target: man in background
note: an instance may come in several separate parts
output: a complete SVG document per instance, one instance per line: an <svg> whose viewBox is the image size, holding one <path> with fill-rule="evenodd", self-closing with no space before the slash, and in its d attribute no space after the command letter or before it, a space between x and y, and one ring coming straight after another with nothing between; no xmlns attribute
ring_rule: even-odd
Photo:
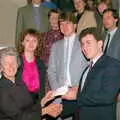
<svg viewBox="0 0 120 120"><path fill-rule="evenodd" d="M80 49L81 49L79 43L77 35L75 33L76 25L77 21L75 16L74 13L68 12L63 12L59 17L59 21L60 29L64 36L64 38L54 43L51 49L51 50L48 67L48 78L50 85L51 89L54 90L58 89L63 88L70 90L69 87L72 89L76 89L78 87L80 78L82 74L83 71L87 65L87 62L82 53ZM66 119L69 120L73 119L70 117ZM65 101L68 102L70 101ZM69 112L69 109L68 110Z"/></svg>
<svg viewBox="0 0 120 120"><path fill-rule="evenodd" d="M118 27L119 17L117 11L114 9L106 9L103 13L103 23L104 27L108 30L107 31L104 35L104 45L103 47L104 53L111 57L112 57L120 61L120 53L119 55L120 49L120 29ZM120 99L120 95L118 96L117 111L117 120L120 120L120 101L119 103Z"/></svg>
<svg viewBox="0 0 120 120"><path fill-rule="evenodd" d="M28 28L32 28L37 30L41 33L43 32L47 32L49 29L48 17L47 19L49 9L45 7L42 5L40 4L42 4L42 0L32 0L31 3L18 9L17 16L16 25L16 29L15 44L17 47L18 41L19 41L21 32L22 32Z"/></svg>

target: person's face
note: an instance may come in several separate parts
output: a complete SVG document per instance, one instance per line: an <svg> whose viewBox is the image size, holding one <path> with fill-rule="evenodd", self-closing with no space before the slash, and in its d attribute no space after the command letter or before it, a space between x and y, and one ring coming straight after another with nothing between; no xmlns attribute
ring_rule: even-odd
<svg viewBox="0 0 120 120"><path fill-rule="evenodd" d="M70 36L75 32L76 24L71 23L73 22L67 21L62 21L64 22L60 22L60 28L61 32L65 35L63 36Z"/></svg>
<svg viewBox="0 0 120 120"><path fill-rule="evenodd" d="M84 9L85 8L85 4L84 0L73 0L74 6L77 11L80 11Z"/></svg>
<svg viewBox="0 0 120 120"><path fill-rule="evenodd" d="M36 50L38 42L38 39L36 37L29 34L28 33L25 37L23 42L22 43L23 47L24 45L24 52L34 52Z"/></svg>
<svg viewBox="0 0 120 120"><path fill-rule="evenodd" d="M81 44L81 48L83 52L87 59L91 59L90 60L94 58L99 54L102 52L102 48L103 42L101 41L97 41L94 37L93 35L89 34L87 35L83 37L82 37L80 42Z"/></svg>
<svg viewBox="0 0 120 120"><path fill-rule="evenodd" d="M104 27L110 31L112 30L116 27L117 19L116 19L112 16L112 12L110 11L109 11L103 14L103 23Z"/></svg>
<svg viewBox="0 0 120 120"><path fill-rule="evenodd" d="M106 4L103 2L98 5L98 10L101 15L102 15L103 11L108 8L107 4Z"/></svg>
<svg viewBox="0 0 120 120"><path fill-rule="evenodd" d="M41 2L41 0L32 0L32 3L36 4L40 4Z"/></svg>
<svg viewBox="0 0 120 120"><path fill-rule="evenodd" d="M58 25L58 18L59 14L57 13L52 12L49 18L49 21L52 29L55 30L59 28Z"/></svg>
<svg viewBox="0 0 120 120"><path fill-rule="evenodd" d="M9 79L10 78L11 78L15 77L15 75L17 71L18 66L17 59L15 56L6 56L3 58L2 67L2 72L5 77Z"/></svg>
<svg viewBox="0 0 120 120"><path fill-rule="evenodd" d="M88 0L87 3L90 8L94 7L93 6L93 0Z"/></svg>

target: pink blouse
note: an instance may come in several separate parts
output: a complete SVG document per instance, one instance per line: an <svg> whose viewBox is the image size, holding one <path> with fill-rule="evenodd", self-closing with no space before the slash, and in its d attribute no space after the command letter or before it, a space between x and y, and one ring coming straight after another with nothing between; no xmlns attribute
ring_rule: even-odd
<svg viewBox="0 0 120 120"><path fill-rule="evenodd" d="M23 57L23 61L24 67L23 68L22 79L26 85L27 87L30 92L34 92L35 93L39 91L40 85L39 75L38 70L36 65L36 61L35 58L32 62L28 62L25 57L24 55Z"/></svg>

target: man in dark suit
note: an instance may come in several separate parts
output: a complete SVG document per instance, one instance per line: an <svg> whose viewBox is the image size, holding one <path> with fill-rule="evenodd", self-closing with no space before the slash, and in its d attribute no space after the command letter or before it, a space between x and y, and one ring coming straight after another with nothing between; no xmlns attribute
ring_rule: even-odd
<svg viewBox="0 0 120 120"><path fill-rule="evenodd" d="M90 60L90 63L92 63L92 68L88 67L83 73L83 75L80 81L78 91L73 90L68 92L65 96L62 96L63 99L71 100L71 102L67 104L63 105L63 111L61 115L64 117L71 113L76 111L76 117L80 120L116 120L116 97L118 93L120 85L120 62L108 56L104 55L103 54L102 50L103 42L101 39L97 29L95 28L87 28L81 32L80 37L81 48L86 58ZM77 95L77 100L76 98Z"/></svg>
<svg viewBox="0 0 120 120"><path fill-rule="evenodd" d="M104 33L103 37L104 35L104 44L103 49L106 53L107 55L116 59L120 60L120 54L119 56L120 46L120 29L116 26L118 25L118 21L119 17L117 11L113 9L106 9L103 13L103 23L104 27L108 30ZM110 36L109 42L108 39L108 33Z"/></svg>
<svg viewBox="0 0 120 120"><path fill-rule="evenodd" d="M107 55L114 58L118 60L120 60L120 53L119 55L120 49L120 29L116 26L118 25L118 21L119 17L117 11L113 9L106 9L103 13L103 23L104 27L108 30L106 31L108 32L104 33L103 37L104 35L104 44L103 48ZM117 108L117 119L120 120L120 115L119 110L120 112L119 108L120 110L120 104L118 101ZM108 42L108 34L110 34L110 38Z"/></svg>
<svg viewBox="0 0 120 120"><path fill-rule="evenodd" d="M27 29L29 28L33 28L38 30L40 33L43 32L47 32L49 29L48 14L49 9L43 6L42 4L42 0L32 0L31 3L23 7L21 7L19 8L17 13L16 28L16 32L15 41L16 45L17 45L20 38L20 36L21 32L22 32Z"/></svg>

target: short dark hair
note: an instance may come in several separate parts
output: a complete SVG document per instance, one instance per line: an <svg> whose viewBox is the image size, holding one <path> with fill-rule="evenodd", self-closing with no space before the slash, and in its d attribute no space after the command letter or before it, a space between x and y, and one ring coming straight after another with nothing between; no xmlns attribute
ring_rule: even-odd
<svg viewBox="0 0 120 120"><path fill-rule="evenodd" d="M108 8L109 9L105 9L103 12L104 15L105 13L110 11L111 13L112 11L112 15L115 19L119 19L119 15L116 9Z"/></svg>
<svg viewBox="0 0 120 120"><path fill-rule="evenodd" d="M83 30L82 31L79 36L79 40L80 42L82 38L89 34L94 36L94 38L98 41L102 40L102 37L98 29L99 28L94 27L90 27L88 28L87 28Z"/></svg>
<svg viewBox="0 0 120 120"><path fill-rule="evenodd" d="M59 18L59 22L68 21L72 22L73 24L77 24L77 19L74 13L72 12L64 12L60 14Z"/></svg>
<svg viewBox="0 0 120 120"><path fill-rule="evenodd" d="M51 9L48 14L48 19L50 17L52 13L60 14L62 12L58 9Z"/></svg>
<svg viewBox="0 0 120 120"><path fill-rule="evenodd" d="M115 24L118 25L119 19L119 15L116 9L108 8L109 9L105 9L103 12L103 16L106 12L112 12L112 17L113 15L114 19L118 19L117 23Z"/></svg>

